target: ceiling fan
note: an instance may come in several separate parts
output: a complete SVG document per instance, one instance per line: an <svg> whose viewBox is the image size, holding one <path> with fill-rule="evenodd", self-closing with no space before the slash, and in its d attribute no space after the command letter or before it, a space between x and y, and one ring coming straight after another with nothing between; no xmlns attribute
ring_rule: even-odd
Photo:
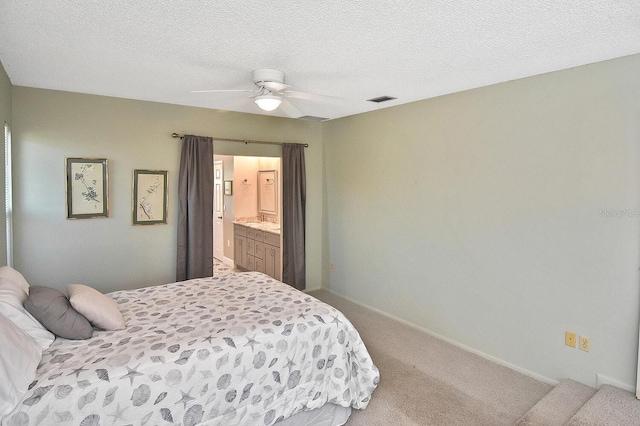
<svg viewBox="0 0 640 426"><path fill-rule="evenodd" d="M334 102L342 99L340 98L331 96L321 95L289 90L290 86L284 83L284 72L276 69L257 69L252 71L253 82L258 88L253 90L245 89L229 89L195 90L190 93L209 93L232 92L242 92L255 93L255 96L251 96L258 107L265 111L272 111L281 106L286 114L291 117L297 118L304 115L290 102L285 98L293 98L313 101Z"/></svg>

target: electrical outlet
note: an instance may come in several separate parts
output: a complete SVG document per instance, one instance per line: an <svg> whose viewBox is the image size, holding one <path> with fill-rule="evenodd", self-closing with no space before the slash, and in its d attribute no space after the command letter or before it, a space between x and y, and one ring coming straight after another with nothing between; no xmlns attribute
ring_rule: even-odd
<svg viewBox="0 0 640 426"><path fill-rule="evenodd" d="M334 270L335 268L335 264L332 262L329 263L329 268L330 270Z"/></svg>
<svg viewBox="0 0 640 426"><path fill-rule="evenodd" d="M580 336L579 341L579 349L585 351L585 352L589 352L590 350L590 338L585 336Z"/></svg>
<svg viewBox="0 0 640 426"><path fill-rule="evenodd" d="M565 345L575 348L576 346L576 335L574 332L566 331L565 334Z"/></svg>

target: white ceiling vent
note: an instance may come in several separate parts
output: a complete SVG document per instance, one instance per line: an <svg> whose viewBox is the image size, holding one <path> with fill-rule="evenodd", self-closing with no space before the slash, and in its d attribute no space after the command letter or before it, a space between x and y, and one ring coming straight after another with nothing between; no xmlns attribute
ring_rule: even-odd
<svg viewBox="0 0 640 426"><path fill-rule="evenodd" d="M396 97L386 96L379 96L381 97L372 98L367 100L367 101L372 102L379 103L397 99Z"/></svg>
<svg viewBox="0 0 640 426"><path fill-rule="evenodd" d="M302 116L298 118L301 119L312 121L324 121L329 119L325 117L314 116L308 115L304 115L306 116Z"/></svg>

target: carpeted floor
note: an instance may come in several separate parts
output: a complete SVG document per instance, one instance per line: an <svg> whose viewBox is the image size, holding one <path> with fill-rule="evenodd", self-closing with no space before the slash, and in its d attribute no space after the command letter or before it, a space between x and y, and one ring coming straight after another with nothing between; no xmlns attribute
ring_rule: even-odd
<svg viewBox="0 0 640 426"><path fill-rule="evenodd" d="M512 425L551 390L551 386L501 366L362 307L323 290L318 290L309 294L341 310L357 328L381 374L381 380L366 410L354 410L347 426L394 425L398 426L455 425Z"/></svg>

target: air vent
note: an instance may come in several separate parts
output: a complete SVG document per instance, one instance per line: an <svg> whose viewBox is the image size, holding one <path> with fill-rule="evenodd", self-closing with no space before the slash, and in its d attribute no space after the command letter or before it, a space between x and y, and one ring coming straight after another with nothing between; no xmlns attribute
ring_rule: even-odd
<svg viewBox="0 0 640 426"><path fill-rule="evenodd" d="M328 120L328 118L315 116L305 115L307 116L302 116L298 118L300 119L312 121L323 121Z"/></svg>
<svg viewBox="0 0 640 426"><path fill-rule="evenodd" d="M371 98L373 99L368 99L368 101L378 103L384 102L397 99L396 97L386 96L379 96L381 97Z"/></svg>

